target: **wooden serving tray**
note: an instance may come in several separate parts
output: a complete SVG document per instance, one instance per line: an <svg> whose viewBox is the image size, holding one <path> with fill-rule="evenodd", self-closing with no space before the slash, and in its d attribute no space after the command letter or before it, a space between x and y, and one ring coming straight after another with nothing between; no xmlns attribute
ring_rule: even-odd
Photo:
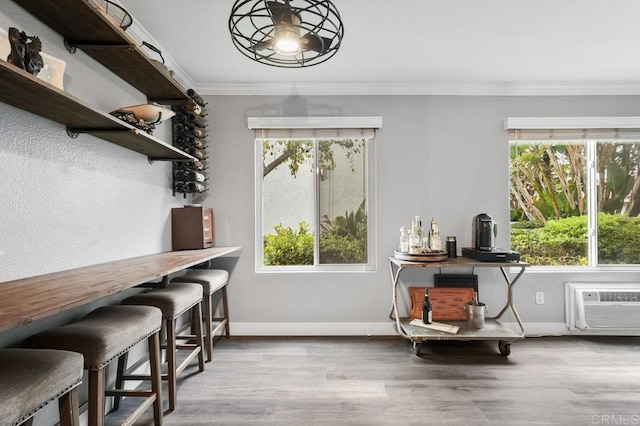
<svg viewBox="0 0 640 426"><path fill-rule="evenodd" d="M434 321L462 321L467 320L468 314L465 310L465 305L473 301L474 293L474 288L443 288L429 287L429 295L432 307L432 317ZM411 319L422 318L422 306L424 299L425 287L409 287L409 291L411 304Z"/></svg>

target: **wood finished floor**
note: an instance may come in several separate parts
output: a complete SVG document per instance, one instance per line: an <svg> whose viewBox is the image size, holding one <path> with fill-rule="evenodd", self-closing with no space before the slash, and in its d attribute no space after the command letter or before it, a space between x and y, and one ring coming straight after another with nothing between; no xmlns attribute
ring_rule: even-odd
<svg viewBox="0 0 640 426"><path fill-rule="evenodd" d="M398 337L370 338L315 338L234 337L220 340L215 347L213 360L201 374L194 368L186 370L179 382L177 410L165 414L165 425L356 425L581 425L640 424L640 337L566 337L530 338L514 343L509 359L499 355L496 342L427 342L420 357L415 356L410 343ZM117 424L119 417L128 410L124 409L107 416L107 424ZM146 415L136 425L152 425L151 415Z"/></svg>

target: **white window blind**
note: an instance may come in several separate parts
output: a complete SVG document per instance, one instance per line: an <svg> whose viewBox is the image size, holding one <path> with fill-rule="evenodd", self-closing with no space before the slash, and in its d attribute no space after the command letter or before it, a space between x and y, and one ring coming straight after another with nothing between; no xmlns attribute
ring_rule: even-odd
<svg viewBox="0 0 640 426"><path fill-rule="evenodd" d="M371 139L375 137L375 133L382 125L382 117L248 117L248 128L254 130L256 139L343 139L362 138Z"/></svg>
<svg viewBox="0 0 640 426"><path fill-rule="evenodd" d="M620 141L640 139L640 117L515 117L505 119L505 130L509 130L509 140L528 141L575 140L616 140Z"/></svg>

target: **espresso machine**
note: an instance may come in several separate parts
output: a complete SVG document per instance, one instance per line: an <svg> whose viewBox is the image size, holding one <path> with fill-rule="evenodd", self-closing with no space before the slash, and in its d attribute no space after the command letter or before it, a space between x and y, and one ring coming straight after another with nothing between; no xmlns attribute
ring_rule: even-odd
<svg viewBox="0 0 640 426"><path fill-rule="evenodd" d="M472 223L472 243L475 250L484 251L492 251L495 246L495 239L497 236L497 224L492 217L485 213L482 213L475 216Z"/></svg>
<svg viewBox="0 0 640 426"><path fill-rule="evenodd" d="M473 247L461 249L463 256L469 257L481 261L491 262L512 261L520 261L520 253L510 250L506 250L496 247L496 241L498 226L491 216L485 213L480 213L473 218L472 225L472 243Z"/></svg>

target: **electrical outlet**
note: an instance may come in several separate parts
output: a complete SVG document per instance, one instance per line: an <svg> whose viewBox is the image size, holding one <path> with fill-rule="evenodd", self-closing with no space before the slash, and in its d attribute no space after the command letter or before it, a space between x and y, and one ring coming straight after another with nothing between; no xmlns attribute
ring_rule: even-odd
<svg viewBox="0 0 640 426"><path fill-rule="evenodd" d="M544 304L544 292L536 292L536 299L535 303L538 304Z"/></svg>

